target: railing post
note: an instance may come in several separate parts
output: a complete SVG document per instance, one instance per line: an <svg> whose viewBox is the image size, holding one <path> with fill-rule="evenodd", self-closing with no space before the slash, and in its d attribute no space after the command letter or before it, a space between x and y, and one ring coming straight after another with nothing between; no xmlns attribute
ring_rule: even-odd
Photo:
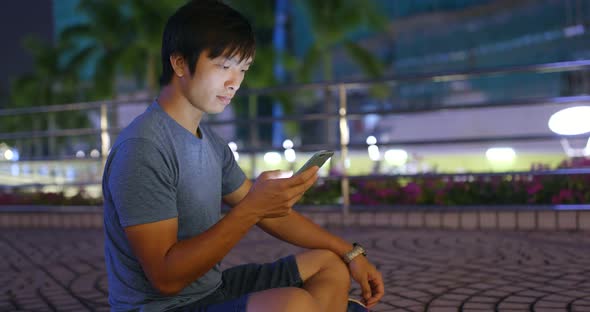
<svg viewBox="0 0 590 312"><path fill-rule="evenodd" d="M250 146L255 149L259 147L258 128L258 122L253 121L257 116L257 97L254 93L248 96L248 117L250 121L249 124L249 128L250 136L249 134L250 142ZM251 152L251 178L256 178L256 152Z"/></svg>
<svg viewBox="0 0 590 312"><path fill-rule="evenodd" d="M38 116L34 114L32 116L32 121L33 133L35 134L32 139L32 143L33 147L31 156L36 157L41 157L43 152L43 151L41 139L37 135L38 132L42 131L41 128L41 123Z"/></svg>
<svg viewBox="0 0 590 312"><path fill-rule="evenodd" d="M341 188L343 200L342 205L343 205L342 210L343 215L348 215L350 206L349 182L347 168L348 170L348 158L349 130L347 122L347 91L344 84L339 84L339 117L340 139L342 170Z"/></svg>
<svg viewBox="0 0 590 312"><path fill-rule="evenodd" d="M50 135L48 139L48 149L49 157L56 156L56 139L55 132L57 128L56 123L56 113L51 111L48 115L48 128Z"/></svg>
<svg viewBox="0 0 590 312"><path fill-rule="evenodd" d="M101 140L101 150L102 168L104 169L108 155L110 147L110 136L108 130L109 125L108 124L108 107L106 103L102 103L100 109L100 118Z"/></svg>

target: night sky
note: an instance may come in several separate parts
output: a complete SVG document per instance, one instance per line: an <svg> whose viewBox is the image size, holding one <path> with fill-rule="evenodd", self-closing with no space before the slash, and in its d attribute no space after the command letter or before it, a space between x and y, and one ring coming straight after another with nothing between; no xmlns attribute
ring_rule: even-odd
<svg viewBox="0 0 590 312"><path fill-rule="evenodd" d="M2 41L0 52L0 107L5 107L7 103L6 95L9 87L9 81L22 74L31 70L33 66L31 58L28 54L22 47L22 41L25 36L29 34L34 34L49 41L53 39L53 21L52 0L9 0L0 2L0 37ZM57 0L60 1L69 1L67 0Z"/></svg>

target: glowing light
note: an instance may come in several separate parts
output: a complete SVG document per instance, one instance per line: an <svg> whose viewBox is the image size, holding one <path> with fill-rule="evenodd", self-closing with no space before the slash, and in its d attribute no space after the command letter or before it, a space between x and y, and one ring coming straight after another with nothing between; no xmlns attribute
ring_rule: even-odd
<svg viewBox="0 0 590 312"><path fill-rule="evenodd" d="M375 136L369 136L368 138L367 136L366 143L369 145L373 145L377 143L377 140Z"/></svg>
<svg viewBox="0 0 590 312"><path fill-rule="evenodd" d="M290 148L288 150L287 148L284 152L285 159L289 162L292 163L296 160L296 154L294 150Z"/></svg>
<svg viewBox="0 0 590 312"><path fill-rule="evenodd" d="M590 115L590 106L578 106L561 110L552 115L549 120L548 123L549 128L555 133L563 135L575 135L590 132Z"/></svg>
<svg viewBox="0 0 590 312"><path fill-rule="evenodd" d="M11 167L11 175L14 176L18 176L20 172L19 167L17 164L12 164Z"/></svg>
<svg viewBox="0 0 590 312"><path fill-rule="evenodd" d="M401 166L405 164L407 162L408 158L408 154L405 150L399 149L390 149L385 152L384 157L384 158L389 164L397 166Z"/></svg>
<svg viewBox="0 0 590 312"><path fill-rule="evenodd" d="M97 149L93 149L90 153L90 157L95 158L96 158L100 157L100 153Z"/></svg>
<svg viewBox="0 0 590 312"><path fill-rule="evenodd" d="M272 165L276 165L280 163L282 158L281 159L281 155L277 152L268 152L264 154L263 158L266 163Z"/></svg>
<svg viewBox="0 0 590 312"><path fill-rule="evenodd" d="M380 155L379 149L377 145L371 145L368 147L368 151L369 157L372 161L376 161L380 160L381 156Z"/></svg>
<svg viewBox="0 0 590 312"><path fill-rule="evenodd" d="M491 148L486 151L486 156L489 161L494 162L510 162L514 160L516 156L515 150L509 147L499 147L497 148Z"/></svg>
<svg viewBox="0 0 590 312"><path fill-rule="evenodd" d="M10 149L8 149L4 151L4 158L7 160L12 160L14 156L14 154L12 150Z"/></svg>
<svg viewBox="0 0 590 312"><path fill-rule="evenodd" d="M283 145L282 143L283 148L288 149L292 149L294 145L292 141L288 139L286 139L285 141L284 139Z"/></svg>
<svg viewBox="0 0 590 312"><path fill-rule="evenodd" d="M77 159L78 158L84 158L85 156L85 152L81 150L80 150L78 151L77 151L75 155Z"/></svg>

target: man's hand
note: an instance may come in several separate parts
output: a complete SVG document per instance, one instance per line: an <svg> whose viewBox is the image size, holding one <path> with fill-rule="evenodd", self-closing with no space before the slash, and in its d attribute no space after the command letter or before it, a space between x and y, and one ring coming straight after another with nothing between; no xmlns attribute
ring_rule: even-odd
<svg viewBox="0 0 590 312"><path fill-rule="evenodd" d="M384 286L381 273L363 256L356 256L349 264L349 268L352 278L360 284L362 291L362 296L365 304L370 308L377 304L384 294Z"/></svg>
<svg viewBox="0 0 590 312"><path fill-rule="evenodd" d="M280 178L280 170L262 172L250 189L248 193L236 208L241 206L247 209L260 219L282 217L288 215L291 211L292 207L316 181L318 177L317 173L319 169L316 165L299 174L288 178Z"/></svg>

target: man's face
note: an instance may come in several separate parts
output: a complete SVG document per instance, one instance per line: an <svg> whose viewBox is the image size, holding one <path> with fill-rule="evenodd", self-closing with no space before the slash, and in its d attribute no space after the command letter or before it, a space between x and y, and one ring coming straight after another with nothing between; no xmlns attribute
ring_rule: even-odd
<svg viewBox="0 0 590 312"><path fill-rule="evenodd" d="M181 79L182 91L192 106L203 112L210 114L221 113L229 103L239 88L252 61L252 58L246 59L240 62L239 57L229 58L223 55L213 59L210 59L207 52L203 52L199 57L194 75L186 75ZM187 64L184 72L189 73Z"/></svg>

